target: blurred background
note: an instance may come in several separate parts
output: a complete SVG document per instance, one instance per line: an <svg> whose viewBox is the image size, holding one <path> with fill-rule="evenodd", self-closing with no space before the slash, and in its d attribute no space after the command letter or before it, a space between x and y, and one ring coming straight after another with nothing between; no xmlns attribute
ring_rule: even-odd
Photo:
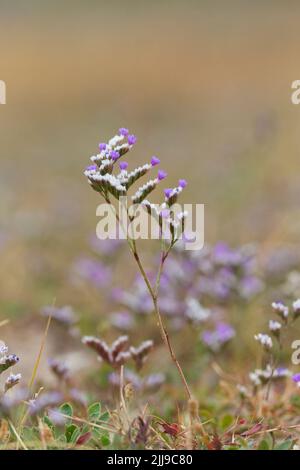
<svg viewBox="0 0 300 470"><path fill-rule="evenodd" d="M100 142L105 141L123 125L138 136L138 142L130 156L133 164L148 161L152 155L157 155L168 174L169 185L175 185L179 176L189 180L183 201L205 203L205 239L209 245L223 239L234 246L243 243L258 243L263 249L263 255L276 246L297 245L300 231L299 204L299 151L300 107L291 104L291 82L299 78L299 26L300 4L296 1L220 1L210 2L198 0L78 1L0 0L0 77L7 85L7 104L0 107L1 164L0 181L0 255L0 319L11 319L10 324L3 329L3 334L17 350L21 349L30 369L38 347L44 323L39 324L37 313L41 307L55 301L57 305L71 304L84 318L106 314L108 306L102 296L90 298L90 292L79 290L69 282L70 269L77 257L89 250L89 240L95 229L97 194L89 189L82 172ZM110 288L127 286L131 276L124 277L124 271L135 273L135 266L124 249L121 263L115 265L115 283Z"/></svg>

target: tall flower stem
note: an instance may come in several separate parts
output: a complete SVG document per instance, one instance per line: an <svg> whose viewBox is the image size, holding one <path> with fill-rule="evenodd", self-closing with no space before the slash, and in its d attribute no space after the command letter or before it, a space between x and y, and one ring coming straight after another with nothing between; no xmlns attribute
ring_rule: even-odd
<svg viewBox="0 0 300 470"><path fill-rule="evenodd" d="M162 338L176 367L178 371L186 393L188 400L192 399L192 395L183 371L178 361L174 350L170 340L169 335L165 326L163 322L158 303L158 295L159 289L160 279L162 272L164 263L168 254L162 253L161 259L156 281L155 288L152 287L148 277L144 269L137 251L135 240L132 240L132 245L134 257L136 261L142 276L144 280L149 292L152 299L153 305L161 335Z"/></svg>
<svg viewBox="0 0 300 470"><path fill-rule="evenodd" d="M163 322L158 303L159 287L164 264L173 245L172 243L167 250L164 250L162 245L161 256L154 289L145 271L138 253L135 238L130 238L127 233L127 240L130 250L132 253L152 299L154 310L162 339L168 350L171 358L177 369L184 387L188 401L193 397L183 371L177 358L167 330ZM116 219L123 231L125 231L121 220L117 212L115 212ZM111 201L107 195L105 195L105 199L108 204L111 205Z"/></svg>

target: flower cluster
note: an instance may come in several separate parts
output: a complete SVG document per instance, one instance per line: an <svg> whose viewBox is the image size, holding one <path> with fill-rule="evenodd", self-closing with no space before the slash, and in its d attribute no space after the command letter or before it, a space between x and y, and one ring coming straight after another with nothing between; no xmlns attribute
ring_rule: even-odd
<svg viewBox="0 0 300 470"><path fill-rule="evenodd" d="M297 387L299 387L300 389L300 373L296 373L298 374L294 374L292 377L293 381L296 383Z"/></svg>
<svg viewBox="0 0 300 470"><path fill-rule="evenodd" d="M249 377L251 381L255 387L266 384L267 383L271 380L274 380L283 379L291 376L291 372L286 368L282 367L280 367L273 369L270 364L266 364L268 365L263 369L255 369L254 372L250 372Z"/></svg>
<svg viewBox="0 0 300 470"><path fill-rule="evenodd" d="M162 274L160 289L161 296L160 305L161 313L169 317L174 328L180 328L184 323L191 322L198 325L212 318L212 307L219 306L223 307L236 301L248 302L261 292L264 284L258 275L257 263L254 248L247 246L234 250L222 243L211 247L207 246L199 251L183 251L183 245L179 242L170 256ZM134 283L131 291L118 289L113 292L113 299L127 309L127 319L130 311L138 315L151 313L153 308L152 303L142 279L138 277Z"/></svg>
<svg viewBox="0 0 300 470"><path fill-rule="evenodd" d="M151 162L137 168L130 172L128 170L128 163L123 161L119 163L119 173L114 173L117 161L122 157L133 147L137 140L134 135L130 135L128 129L121 128L117 134L106 143L99 144L100 153L91 157L92 164L85 169L84 173L93 189L103 195L106 200L111 195L118 199L122 196L125 196L130 187L140 178L149 172L155 166L160 163L158 157L153 157ZM160 170L155 178L149 181L138 189L132 197L133 203L139 203L143 200L154 190L158 183L166 177L166 173Z"/></svg>
<svg viewBox="0 0 300 470"><path fill-rule="evenodd" d="M14 354L9 354L8 352L8 348L5 344L1 342L0 345L0 374L1 374L11 367L15 365L19 362L19 357ZM4 388L4 393L19 383L21 379L21 375L20 373L16 374L11 373L5 381Z"/></svg>
<svg viewBox="0 0 300 470"><path fill-rule="evenodd" d="M111 271L110 267L103 263L92 258L88 257L79 257L75 262L72 268L72 281L77 284L83 281L87 281L91 285L98 289L101 288L106 288L109 284L111 280Z"/></svg>
<svg viewBox="0 0 300 470"><path fill-rule="evenodd" d="M126 154L132 148L136 141L136 136L129 134L128 129L121 128L118 133L106 143L99 144L100 153L91 157L92 164L85 169L84 173L93 189L101 194L106 202L111 202L110 195L117 199L128 195L128 191L133 185L137 181L155 167L160 164L160 160L155 156L152 157L150 162L136 168L131 171L128 170L128 163L123 161L119 162L119 168L116 172L116 167L118 160ZM172 243L182 234L184 224L184 220L187 215L185 211L178 213L172 210L172 206L177 202L178 197L188 183L184 179L180 179L176 188L168 188L164 190L165 198L164 202L158 207L147 200L147 198L159 184L167 177L167 173L162 170L158 170L156 177L149 180L140 186L131 197L131 201L133 205L140 204L160 223L161 237L164 231L162 228L164 223L171 235ZM134 212L128 210L129 219L132 223L135 217Z"/></svg>
<svg viewBox="0 0 300 470"><path fill-rule="evenodd" d="M269 350L272 349L273 345L272 339L269 335L261 333L258 333L258 334L254 336L255 340L256 340L263 346L265 350Z"/></svg>
<svg viewBox="0 0 300 470"><path fill-rule="evenodd" d="M137 347L129 346L129 337L124 335L116 339L109 348L106 342L98 338L91 336L86 336L82 338L82 342L97 353L99 360L103 360L114 368L118 368L132 359L135 364L137 369L140 369L144 363L153 347L153 341L149 340L143 342Z"/></svg>
<svg viewBox="0 0 300 470"><path fill-rule="evenodd" d="M223 322L218 322L214 330L207 330L202 332L201 338L205 345L214 352L218 352L222 347L224 345L230 341L235 335L235 331L230 325Z"/></svg>
<svg viewBox="0 0 300 470"><path fill-rule="evenodd" d="M249 374L250 379L254 386L264 385L274 379L283 378L291 376L293 374L286 368L282 367L276 368L274 365L276 362L276 353L272 338L269 334L261 333L257 333L254 337L262 346L265 352L267 353L272 364L267 363L265 369L257 369ZM300 299L296 299L292 304L291 308L281 301L274 302L271 304L273 312L277 314L281 321L275 320L273 319L269 320L269 329L270 333L277 341L277 342L282 350L282 343L281 332L283 328L287 329L299 316L300 312ZM293 375L293 381L300 384L300 374Z"/></svg>

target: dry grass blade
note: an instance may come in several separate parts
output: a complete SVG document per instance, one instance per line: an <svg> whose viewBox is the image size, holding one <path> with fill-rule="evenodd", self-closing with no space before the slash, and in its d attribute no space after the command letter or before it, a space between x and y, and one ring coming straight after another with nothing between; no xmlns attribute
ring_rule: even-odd
<svg viewBox="0 0 300 470"><path fill-rule="evenodd" d="M15 428L12 422L10 421L9 420L9 424L12 430L16 437L18 442L21 446L23 449L24 450L28 450L28 449L25 444L21 438L19 434Z"/></svg>
<svg viewBox="0 0 300 470"><path fill-rule="evenodd" d="M37 358L35 362L32 374L28 385L30 392L32 388L37 374L37 372L41 359L45 346L48 333L51 321L51 314L48 318L46 327L42 340Z"/></svg>

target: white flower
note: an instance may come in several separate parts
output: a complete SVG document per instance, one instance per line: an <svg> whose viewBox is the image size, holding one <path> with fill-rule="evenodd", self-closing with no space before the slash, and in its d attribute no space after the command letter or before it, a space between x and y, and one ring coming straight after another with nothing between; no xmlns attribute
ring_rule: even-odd
<svg viewBox="0 0 300 470"><path fill-rule="evenodd" d="M8 378L6 379L5 384L5 391L6 391L13 387L19 383L22 377L20 373L16 374L10 374Z"/></svg>
<svg viewBox="0 0 300 470"><path fill-rule="evenodd" d="M288 317L289 311L288 307L286 306L281 302L273 302L272 305L272 307L276 313L280 315L281 317L285 319Z"/></svg>
<svg viewBox="0 0 300 470"><path fill-rule="evenodd" d="M281 323L277 321L271 320L269 322L269 328L271 332L275 333L279 331L282 327Z"/></svg>
<svg viewBox="0 0 300 470"><path fill-rule="evenodd" d="M261 385L261 382L259 377L257 373L255 372L250 372L249 374L249 378L254 385L257 386Z"/></svg>
<svg viewBox="0 0 300 470"><path fill-rule="evenodd" d="M254 336L255 340L257 340L261 345L267 349L271 349L273 345L272 339L269 335L260 333Z"/></svg>
<svg viewBox="0 0 300 470"><path fill-rule="evenodd" d="M204 308L195 298L189 298L187 302L187 307L186 316L191 320L197 322L202 322L206 320L210 317L211 313L212 312L208 309Z"/></svg>
<svg viewBox="0 0 300 470"><path fill-rule="evenodd" d="M159 181L156 177L155 179L151 180L150 180L142 186L138 188L138 189L134 195L131 198L134 204L142 202L143 199L155 188Z"/></svg>
<svg viewBox="0 0 300 470"><path fill-rule="evenodd" d="M116 135L110 139L108 143L108 147L114 147L118 144L123 141L124 137L124 136L118 134Z"/></svg>
<svg viewBox="0 0 300 470"><path fill-rule="evenodd" d="M300 313L300 299L297 299L297 300L293 302L293 310L295 314Z"/></svg>
<svg viewBox="0 0 300 470"><path fill-rule="evenodd" d="M0 355L2 355L2 356L7 354L8 352L8 348L5 344L4 342L0 341Z"/></svg>
<svg viewBox="0 0 300 470"><path fill-rule="evenodd" d="M238 384L237 387L237 389L242 397L250 396L249 395L248 389L244 386L240 384Z"/></svg>

